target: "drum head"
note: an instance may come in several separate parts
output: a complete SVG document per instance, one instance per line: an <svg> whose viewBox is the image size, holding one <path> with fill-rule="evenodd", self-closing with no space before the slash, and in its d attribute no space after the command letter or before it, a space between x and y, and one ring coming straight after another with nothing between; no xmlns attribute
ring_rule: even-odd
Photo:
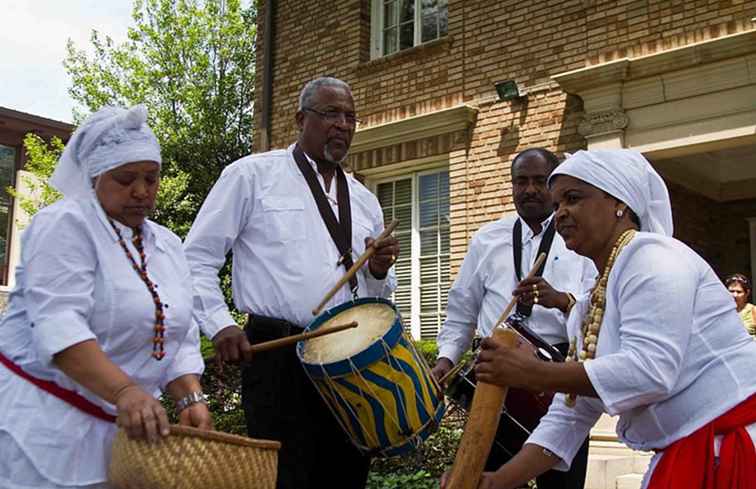
<svg viewBox="0 0 756 489"><path fill-rule="evenodd" d="M320 324L317 329L326 328L356 321L360 324L355 328L336 333L307 340L304 344L301 357L304 362L311 364L329 364L350 358L367 349L385 335L397 319L397 313L390 305L379 302L356 304L337 313Z"/></svg>

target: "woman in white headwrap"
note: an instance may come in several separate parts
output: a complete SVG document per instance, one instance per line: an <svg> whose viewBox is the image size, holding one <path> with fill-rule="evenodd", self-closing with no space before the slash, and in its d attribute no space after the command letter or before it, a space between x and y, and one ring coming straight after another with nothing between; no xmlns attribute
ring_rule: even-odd
<svg viewBox="0 0 756 489"><path fill-rule="evenodd" d="M667 190L661 178L639 152L621 151L581 151L570 157L552 173L549 184L556 207L556 227L570 249L593 260L601 275L589 299L577 304L568 320L568 332L573 341L570 361L562 364L541 362L522 351L500 347L485 339L476 370L479 381L558 393L550 409L519 454L494 473L485 473L480 488L516 488L549 468L566 469L600 414L618 415L617 436L633 449L656 451L643 485L655 489L721 489L756 487L756 454L753 440L756 435L756 345L743 330L729 294L705 260L672 236L671 209Z"/></svg>
<svg viewBox="0 0 756 489"><path fill-rule="evenodd" d="M192 321L191 279L178 236L146 218L154 206L160 178L161 157L158 142L147 124L143 105L128 110L106 107L92 115L72 136L50 181L65 197L38 212L22 236L21 260L16 272L16 283L0 328L0 487L6 489L59 488L105 489L111 442L119 425L132 437L155 441L168 433L168 418L156 396L165 391L178 403L180 423L210 429L211 419L198 381L204 367L200 352L198 329Z"/></svg>

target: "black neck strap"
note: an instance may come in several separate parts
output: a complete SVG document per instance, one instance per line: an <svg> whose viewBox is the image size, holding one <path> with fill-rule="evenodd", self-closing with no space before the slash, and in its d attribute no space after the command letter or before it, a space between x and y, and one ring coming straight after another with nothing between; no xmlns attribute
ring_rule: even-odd
<svg viewBox="0 0 756 489"><path fill-rule="evenodd" d="M293 151L293 156L309 187L323 221L329 233L341 256L340 262L348 271L353 264L351 245L352 237L352 226L349 190L346 177L340 165L336 165L336 185L339 216L338 222L335 216L324 191L317 179L316 174L300 146L297 144ZM352 292L356 293L358 284L356 276L352 276L349 282Z"/></svg>
<svg viewBox="0 0 756 489"><path fill-rule="evenodd" d="M515 222L513 229L513 249L515 274L519 283L523 279L522 266L522 221L519 217ZM547 259L553 240L555 233L554 219L552 219L547 227L544 231L536 257L544 253ZM525 316L529 316L532 312L532 306L526 306L518 302L517 307L517 312ZM536 271L535 276L542 276L547 260L545 260Z"/></svg>

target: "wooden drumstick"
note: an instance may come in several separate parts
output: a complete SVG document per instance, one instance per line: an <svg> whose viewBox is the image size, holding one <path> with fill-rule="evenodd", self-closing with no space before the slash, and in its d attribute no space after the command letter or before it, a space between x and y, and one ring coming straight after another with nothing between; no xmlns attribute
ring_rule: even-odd
<svg viewBox="0 0 756 489"><path fill-rule="evenodd" d="M517 303L517 298L513 297L497 321L495 325L496 326L500 325L506 321ZM546 253L541 253L537 258L532 268L526 277L526 279L533 278L538 270L546 259Z"/></svg>
<svg viewBox="0 0 756 489"><path fill-rule="evenodd" d="M315 331L302 333L264 342L252 345L250 345L250 352L255 354L257 353L284 347L295 343L301 341L338 332L348 329L354 328L358 326L358 322L354 321L349 323L331 327L319 329ZM216 357L213 356L205 359L206 363L216 361Z"/></svg>
<svg viewBox="0 0 756 489"><path fill-rule="evenodd" d="M321 311L325 305L341 288L345 284L351 279L370 257L372 257L376 250L375 246L390 235L398 224L398 220L393 220L375 240L355 262L352 266L341 278L337 283L324 297L318 306L314 309L312 311L313 316L317 316Z"/></svg>
<svg viewBox="0 0 756 489"><path fill-rule="evenodd" d="M478 485L496 433L508 388L482 382L478 382L474 394L469 416L446 487L450 489L476 489ZM510 348L516 348L518 339L516 333L510 329L499 327L509 316L518 299L514 298L510 302L497 322L491 337L497 344ZM527 277L532 278L545 259L545 254L541 253Z"/></svg>
<svg viewBox="0 0 756 489"><path fill-rule="evenodd" d="M252 345L251 346L251 353L257 353L283 347L288 346L295 343L313 338L322 336L357 327L359 322L354 321L349 323L325 328L321 328L314 331L302 333L281 338Z"/></svg>

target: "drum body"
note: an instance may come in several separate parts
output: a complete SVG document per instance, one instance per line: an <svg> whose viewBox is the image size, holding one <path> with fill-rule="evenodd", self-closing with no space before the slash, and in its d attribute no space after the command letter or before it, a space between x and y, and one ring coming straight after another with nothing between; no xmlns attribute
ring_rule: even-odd
<svg viewBox="0 0 756 489"><path fill-rule="evenodd" d="M437 428L445 409L442 392L422 357L417 353L411 340L404 332L401 317L392 302L378 298L362 298L332 308L320 315L307 327L308 331L357 320L359 327L302 342L297 345L297 353L303 366L319 392L357 448L366 454L384 456L400 455L414 449Z"/></svg>
<svg viewBox="0 0 756 489"><path fill-rule="evenodd" d="M505 459L512 457L517 453L548 410L553 399L553 393L536 393L521 389L509 388L507 393L495 439L493 449L503 450ZM472 360L462 371L449 382L446 390L446 394L452 404L467 412L470 408L477 384L474 369L475 364ZM534 346L521 342L518 347L534 352Z"/></svg>

